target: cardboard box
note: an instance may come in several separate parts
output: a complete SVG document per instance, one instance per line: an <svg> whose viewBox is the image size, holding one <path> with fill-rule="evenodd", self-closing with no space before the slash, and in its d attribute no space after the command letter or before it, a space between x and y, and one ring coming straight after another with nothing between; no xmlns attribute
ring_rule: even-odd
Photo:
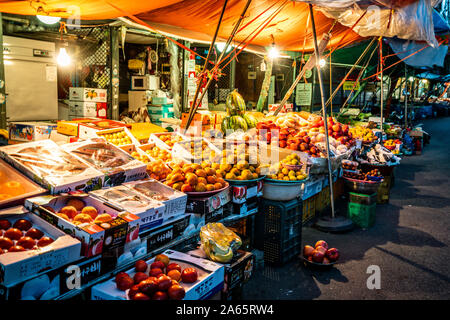
<svg viewBox="0 0 450 320"><path fill-rule="evenodd" d="M294 111L294 107L292 103L287 103L281 108L280 113L285 113L292 112ZM269 112L275 112L276 110L279 106L279 104L269 104Z"/></svg>
<svg viewBox="0 0 450 320"><path fill-rule="evenodd" d="M101 102L107 102L107 98L108 98L106 89L91 88L79 87L70 87L69 90L69 100L74 101L78 101Z"/></svg>
<svg viewBox="0 0 450 320"><path fill-rule="evenodd" d="M76 101L69 101L69 115L73 116L86 117L96 117L102 119L107 119L107 103L103 102L98 102Z"/></svg>
<svg viewBox="0 0 450 320"><path fill-rule="evenodd" d="M43 140L23 144L11 145L0 148L0 157L24 174L54 194L79 190L88 192L93 190L100 189L102 185L103 174L99 171L93 168L81 159L65 151L51 140ZM68 170L72 168L72 171Z"/></svg>
<svg viewBox="0 0 450 320"><path fill-rule="evenodd" d="M29 250L22 252L15 252L5 253L0 255L0 282L4 285L9 285L29 279L48 268L57 268L80 258L81 247L81 243L77 240L61 231L37 216L31 213L23 207L19 206L0 211L0 219L6 219L13 225L16 220L23 219L29 220L32 223L33 227L43 232L45 236L52 238L54 242L47 246L34 250Z"/></svg>
<svg viewBox="0 0 450 320"><path fill-rule="evenodd" d="M129 243L127 243L123 246L112 249L106 252L101 255L102 259L102 271L107 272L112 271L123 266L134 262L142 258L147 255L147 239L139 238Z"/></svg>
<svg viewBox="0 0 450 320"><path fill-rule="evenodd" d="M256 197L261 197L263 193L263 181L258 181L254 183L249 185L235 185L231 186L232 198L232 202L236 204L240 204L244 203L249 199Z"/></svg>
<svg viewBox="0 0 450 320"><path fill-rule="evenodd" d="M233 203L233 214L236 215L249 215L257 212L259 203L258 201L259 197L254 197L252 198L247 200L246 202L238 204L237 203Z"/></svg>
<svg viewBox="0 0 450 320"><path fill-rule="evenodd" d="M308 181L303 184L302 184L301 188L302 196L302 200L304 200L308 199L322 191L324 178L322 177L321 177L316 180Z"/></svg>
<svg viewBox="0 0 450 320"><path fill-rule="evenodd" d="M206 300L213 296L223 288L224 274L224 267L216 263L209 260L197 258L183 253L171 250L166 250L163 254L167 255L171 261L178 263L183 269L190 267L196 268L199 276L198 280L195 283L189 284L181 282L180 285L185 289L186 293L184 300ZM115 278L113 278L105 282L94 286L93 285L91 292L91 300L128 300L127 291L122 291L116 288ZM131 269L126 271L132 278L135 273L134 267ZM146 262L149 266L154 261L154 257Z"/></svg>
<svg viewBox="0 0 450 320"><path fill-rule="evenodd" d="M126 182L143 179L147 177L147 165L144 163L136 159L120 148L101 139L90 139L85 141L66 144L60 147L64 150L72 154L77 156L86 162L95 169L103 173L102 187L112 187Z"/></svg>
<svg viewBox="0 0 450 320"><path fill-rule="evenodd" d="M88 123L93 121L100 120L97 118L80 118L70 121L58 121L57 124L57 131L58 133L67 135L72 136L78 136L78 131L79 123Z"/></svg>
<svg viewBox="0 0 450 320"><path fill-rule="evenodd" d="M9 139L17 141L23 141L28 142L33 141L44 140L49 139L51 134L52 130L56 130L57 125L52 123L38 122L11 122L9 125Z"/></svg>
<svg viewBox="0 0 450 320"><path fill-rule="evenodd" d="M158 201L146 197L142 194L134 191L132 189L125 186L119 186L111 188L99 190L91 192L89 194L103 201L105 201L119 208L123 211L129 212L139 217L140 221L139 234L149 229L152 229L162 224L165 210L165 205Z"/></svg>
<svg viewBox="0 0 450 320"><path fill-rule="evenodd" d="M209 197L205 197L195 198L188 197L186 205L186 211L193 213L206 214L216 210L224 206L231 201L231 195L230 190L229 188Z"/></svg>
<svg viewBox="0 0 450 320"><path fill-rule="evenodd" d="M8 286L0 285L0 300L9 300L13 301L22 300L51 300L57 298L71 290L75 290L88 284L97 278L102 274L102 265L101 256L100 255L90 258L85 258L54 269L48 270L39 274L35 274L33 278L14 285Z"/></svg>
<svg viewBox="0 0 450 320"><path fill-rule="evenodd" d="M27 199L24 204L26 208L58 228L80 240L82 244L82 248L81 255L88 257L93 256L132 241L138 238L140 217L131 214L88 195L82 193L78 194L59 196L44 196ZM97 209L99 214L107 213L114 219L107 223L84 223L77 225L57 215L55 212L59 212L67 204L69 200L75 198L82 200L86 206L91 206Z"/></svg>
<svg viewBox="0 0 450 320"><path fill-rule="evenodd" d="M128 129L128 127L131 128L131 126L121 122L109 120L101 120L99 121L94 121L90 123L81 123L79 126L79 131L78 133L80 138L85 139L96 138L103 134L112 133L117 133L125 130L126 135L137 145L139 145L139 143L134 137Z"/></svg>
<svg viewBox="0 0 450 320"><path fill-rule="evenodd" d="M168 221L170 219L184 214L186 210L187 196L186 194L171 188L158 181L150 179L150 180L130 182L123 185L149 198L160 202L164 204L165 208L163 217L164 221Z"/></svg>
<svg viewBox="0 0 450 320"><path fill-rule="evenodd" d="M198 111L194 116L193 121L192 119L191 125L193 125L196 123L201 123L203 127L203 125L212 125L215 117L208 111ZM189 113L182 113L181 121L181 127L184 128L186 127L187 121L189 117Z"/></svg>

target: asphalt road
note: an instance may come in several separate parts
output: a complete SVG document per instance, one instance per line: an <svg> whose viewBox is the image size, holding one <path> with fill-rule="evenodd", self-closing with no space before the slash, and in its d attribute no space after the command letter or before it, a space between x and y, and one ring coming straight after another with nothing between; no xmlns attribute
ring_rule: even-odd
<svg viewBox="0 0 450 320"><path fill-rule="evenodd" d="M357 229L345 234L334 234L324 233L310 227L303 227L302 244L313 244L321 238L341 251L340 263L327 272L307 269L297 258L283 267L262 267L256 270L251 280L244 286L242 299L280 300L341 299L402 299L450 299L450 177L450 117L424 120L424 130L431 134L431 143L425 147L423 154L405 157L395 173L395 184L392 190L389 204L377 205L376 225L368 230ZM368 289L367 284L368 277L367 268L372 265L380 267L380 289Z"/></svg>

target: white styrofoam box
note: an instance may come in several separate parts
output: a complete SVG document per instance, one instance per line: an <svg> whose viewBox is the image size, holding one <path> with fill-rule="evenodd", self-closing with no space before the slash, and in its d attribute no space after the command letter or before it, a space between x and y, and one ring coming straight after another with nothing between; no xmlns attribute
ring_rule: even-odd
<svg viewBox="0 0 450 320"><path fill-rule="evenodd" d="M57 268L79 259L81 251L81 242L50 224L36 215L31 213L23 207L19 206L2 210L0 212L0 219L6 219L13 225L16 220L23 219L29 220L35 228L43 232L44 236L48 236L54 240L54 242L44 247L34 250L30 250L22 252L13 252L5 253L0 255L0 268L1 270L0 283L4 285L9 285L29 279L45 269L50 268Z"/></svg>
<svg viewBox="0 0 450 320"><path fill-rule="evenodd" d="M11 122L9 125L9 138L10 140L30 142L31 141L45 140L50 138L50 135L53 130L56 130L57 125L53 123L39 122Z"/></svg>
<svg viewBox="0 0 450 320"><path fill-rule="evenodd" d="M101 102L107 102L107 89L90 88L82 87L70 87L69 90L69 100L74 101L80 101Z"/></svg>
<svg viewBox="0 0 450 320"><path fill-rule="evenodd" d="M95 117L105 119L107 115L107 103L99 102L77 101L69 101L69 116Z"/></svg>
<svg viewBox="0 0 450 320"><path fill-rule="evenodd" d="M185 289L186 293L184 300L205 300L211 297L215 294L223 289L225 273L225 269L224 266L206 259L199 258L183 253L172 250L166 250L163 254L169 257L170 261L178 263L181 266L182 270L189 267L195 267L198 273L198 280L194 283L186 283L180 282L180 285ZM114 278L113 278L105 282L93 286L91 292L91 300L128 300L128 290L124 291L118 290ZM135 273L135 269L133 268L125 272L133 277ZM150 269L150 264L154 262L154 258L147 261L148 267Z"/></svg>

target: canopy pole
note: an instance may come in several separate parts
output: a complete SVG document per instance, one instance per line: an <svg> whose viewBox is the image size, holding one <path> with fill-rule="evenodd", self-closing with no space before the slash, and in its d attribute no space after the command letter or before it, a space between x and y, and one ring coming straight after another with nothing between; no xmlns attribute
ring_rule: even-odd
<svg viewBox="0 0 450 320"><path fill-rule="evenodd" d="M407 78L407 67L405 62L404 75L405 73L405 90L404 94L405 100L405 129L409 128L408 127L408 114L407 97L407 83L408 85Z"/></svg>
<svg viewBox="0 0 450 320"><path fill-rule="evenodd" d="M330 51L329 60L329 77L330 99L331 97L330 104L330 114L332 118L333 116L333 99L331 98L333 90L332 89L332 54Z"/></svg>
<svg viewBox="0 0 450 320"><path fill-rule="evenodd" d="M326 231L341 231L350 230L353 226L352 222L349 220L341 217L337 218L335 214L333 183L332 169L330 157L330 152L328 130L327 116L326 107L324 96L324 90L320 65L320 54L317 42L316 30L312 4L309 4L309 9L311 17L313 35L314 43L315 61L316 65L319 84L323 117L325 132L327 157L328 171L330 193L331 215L331 219L321 219L316 224L319 229Z"/></svg>
<svg viewBox="0 0 450 320"><path fill-rule="evenodd" d="M216 64L212 70L212 74L209 79L197 103L197 100L194 100L193 103L188 120L186 125L185 132L186 133L193 119L198 107L207 91L212 82L214 78L214 73L217 72L218 66ZM231 33L221 54L218 59L218 61L221 61L228 48L236 33L239 27L252 0L248 0L235 26Z"/></svg>
<svg viewBox="0 0 450 320"><path fill-rule="evenodd" d="M381 137L380 141L382 145L383 143L383 135L384 129L383 131L383 126L384 120L383 122L384 112L384 88L383 69L383 63L382 44L382 35L379 40L380 42L379 48L380 56L380 76L381 80L380 87L381 92L380 93L380 105L381 119L380 121Z"/></svg>

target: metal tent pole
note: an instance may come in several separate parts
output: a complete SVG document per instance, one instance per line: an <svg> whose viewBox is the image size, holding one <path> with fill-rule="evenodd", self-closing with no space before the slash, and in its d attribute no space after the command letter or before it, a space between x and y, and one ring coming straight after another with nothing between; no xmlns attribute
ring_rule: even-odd
<svg viewBox="0 0 450 320"><path fill-rule="evenodd" d="M381 118L380 122L381 136L380 142L381 140L381 144L383 144L383 135L384 129L383 131L383 126L384 120L383 122L384 106L384 88L383 69L383 64L382 45L382 37L380 37L380 44L379 48L380 52L380 76L381 80L380 87L380 106Z"/></svg>
<svg viewBox="0 0 450 320"><path fill-rule="evenodd" d="M314 42L314 47L316 59L316 65L319 84L321 99L323 117L325 130L327 158L328 168L328 173L330 192L331 214L331 219L320 219L316 225L320 230L332 232L335 231L344 231L352 229L353 225L351 221L347 219L341 217L337 218L335 214L334 200L333 183L332 170L330 158L330 154L327 117L326 106L324 96L324 91L320 66L319 62L320 60L320 53L318 48L317 39L313 9L311 4L309 4L310 15L311 17L312 27Z"/></svg>
<svg viewBox="0 0 450 320"><path fill-rule="evenodd" d="M407 89L408 85L407 78L407 67L405 63L404 73L405 75L405 90L404 94L405 104L405 129L407 129L408 125L408 116L407 95Z"/></svg>

